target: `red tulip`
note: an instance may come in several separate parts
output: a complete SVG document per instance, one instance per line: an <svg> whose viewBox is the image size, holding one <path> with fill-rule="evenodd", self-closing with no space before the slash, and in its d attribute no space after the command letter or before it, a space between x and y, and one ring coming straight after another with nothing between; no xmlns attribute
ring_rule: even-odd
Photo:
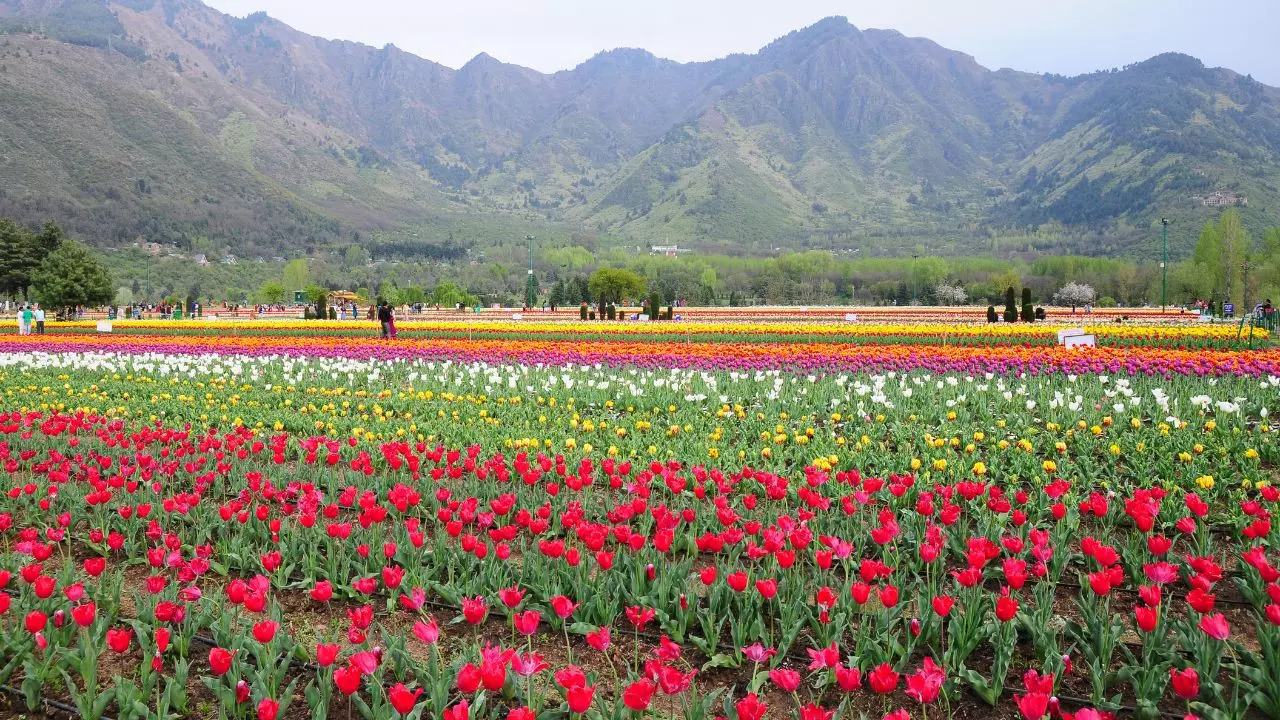
<svg viewBox="0 0 1280 720"><path fill-rule="evenodd" d="M1153 631L1158 621L1158 609L1153 607L1141 606L1135 606L1136 623L1140 630L1145 633L1149 633Z"/></svg>
<svg viewBox="0 0 1280 720"><path fill-rule="evenodd" d="M560 619L568 619L579 605L567 597L562 595L551 597L550 602L554 612Z"/></svg>
<svg viewBox="0 0 1280 720"><path fill-rule="evenodd" d="M778 582L774 579L771 578L763 580L757 580L755 584L758 593L766 600L771 599L776 596L778 589Z"/></svg>
<svg viewBox="0 0 1280 720"><path fill-rule="evenodd" d="M381 575L384 585L389 589L397 589L401 584L405 574L405 569L394 565L390 565L382 568Z"/></svg>
<svg viewBox="0 0 1280 720"><path fill-rule="evenodd" d="M871 671L867 676L867 681L871 689L878 694L889 694L895 690L899 681L899 674L893 670L891 666L887 663L883 663Z"/></svg>
<svg viewBox="0 0 1280 720"><path fill-rule="evenodd" d="M586 677L584 672L575 665L569 665L554 674L556 683L566 690L575 687L581 687L586 685Z"/></svg>
<svg viewBox="0 0 1280 720"><path fill-rule="evenodd" d="M631 683L625 690L623 696L624 704L633 711L641 712L649 708L655 689L654 683L647 679Z"/></svg>
<svg viewBox="0 0 1280 720"><path fill-rule="evenodd" d="M327 602L332 598L333 594L332 584L327 580L320 580L310 592L310 597L317 602Z"/></svg>
<svg viewBox="0 0 1280 720"><path fill-rule="evenodd" d="M257 710L257 714L258 720L276 720L279 708L278 702L269 698L264 698L258 703Z"/></svg>
<svg viewBox="0 0 1280 720"><path fill-rule="evenodd" d="M626 608L625 612L628 619L638 630L642 630L656 615L656 611L651 608L644 608L637 606L631 606Z"/></svg>
<svg viewBox="0 0 1280 720"><path fill-rule="evenodd" d="M476 692L479 688L482 682L482 677L479 667L471 663L466 663L459 671L456 680L456 684L459 690L465 694L470 694Z"/></svg>
<svg viewBox="0 0 1280 720"><path fill-rule="evenodd" d="M454 706L445 709L443 713L442 720L469 720L469 705L465 699Z"/></svg>
<svg viewBox="0 0 1280 720"><path fill-rule="evenodd" d="M111 628L107 630L106 637L107 643L111 650L119 654L125 653L128 649L132 636L132 630Z"/></svg>
<svg viewBox="0 0 1280 720"><path fill-rule="evenodd" d="M798 688L801 681L801 676L797 671L783 668L778 668L769 671L768 675L770 680L779 688L785 692L792 693Z"/></svg>
<svg viewBox="0 0 1280 720"><path fill-rule="evenodd" d="M513 614L513 623L517 632L526 636L530 636L536 633L541 619L541 615L536 609Z"/></svg>
<svg viewBox="0 0 1280 720"><path fill-rule="evenodd" d="M225 649L216 647L210 650L208 658L210 666L214 676L220 677L229 671L232 663L233 653Z"/></svg>
<svg viewBox="0 0 1280 720"><path fill-rule="evenodd" d="M1184 699L1189 700L1196 698L1199 693L1199 680L1197 671L1193 668L1187 668L1181 671L1170 667L1170 681L1175 693L1180 697Z"/></svg>
<svg viewBox="0 0 1280 720"><path fill-rule="evenodd" d="M816 704L811 703L804 706L799 709L799 720L830 720L834 715L834 711L829 711Z"/></svg>
<svg viewBox="0 0 1280 720"><path fill-rule="evenodd" d="M595 690L595 686L581 686L568 689L566 693L566 697L570 711L579 714L584 713L590 708L593 698Z"/></svg>
<svg viewBox="0 0 1280 720"><path fill-rule="evenodd" d="M760 700L756 693L750 693L735 704L735 709L739 720L761 720L767 711L767 705Z"/></svg>
<svg viewBox="0 0 1280 720"><path fill-rule="evenodd" d="M1025 720L1039 720L1044 717L1048 708L1050 696L1044 693L1034 692L1029 692L1024 695L1014 695L1015 702L1018 707L1020 712Z"/></svg>
<svg viewBox="0 0 1280 720"><path fill-rule="evenodd" d="M477 625L483 622L488 614L488 610L487 605L481 595L474 598L463 598L462 603L462 609L465 620L472 625Z"/></svg>
<svg viewBox="0 0 1280 720"><path fill-rule="evenodd" d="M499 590L498 595L501 602L509 609L514 609L520 605L525 595L525 591L515 586Z"/></svg>
<svg viewBox="0 0 1280 720"><path fill-rule="evenodd" d="M932 601L932 606L935 613L940 617L947 617L951 611L955 601L953 597L947 596L935 596Z"/></svg>
<svg viewBox="0 0 1280 720"><path fill-rule="evenodd" d="M259 643L266 644L272 641L279 627L277 622L268 620L257 623L253 627L253 636Z"/></svg>
<svg viewBox="0 0 1280 720"><path fill-rule="evenodd" d="M362 680L362 674L358 669L351 666L344 666L334 671L333 676L334 682L337 688L344 694L349 696L355 693L359 690Z"/></svg>
<svg viewBox="0 0 1280 720"><path fill-rule="evenodd" d="M86 559L83 564L86 573L93 577L98 577L105 569L106 563L106 559L101 557L92 558Z"/></svg>
<svg viewBox="0 0 1280 720"><path fill-rule="evenodd" d="M410 713L416 705L420 695L424 692L422 688L417 688L413 691L409 691L403 683L397 683L388 692L388 698L393 708L402 715Z"/></svg>
<svg viewBox="0 0 1280 720"><path fill-rule="evenodd" d="M88 602L72 608L72 616L77 625L81 627L88 627L93 624L96 617L96 605L92 602Z"/></svg>
<svg viewBox="0 0 1280 720"><path fill-rule="evenodd" d="M835 669L836 678L838 686L845 692L854 692L862 687L862 678L861 671L857 668L849 668L841 666Z"/></svg>
<svg viewBox="0 0 1280 720"><path fill-rule="evenodd" d="M317 664L323 667L329 667L334 663L342 647L337 644L328 644L318 643L316 649Z"/></svg>
<svg viewBox="0 0 1280 720"><path fill-rule="evenodd" d="M891 608L895 606L899 599L899 591L897 587L893 585L888 585L880 590L879 597L881 604L886 608Z"/></svg>
<svg viewBox="0 0 1280 720"><path fill-rule="evenodd" d="M907 676L907 694L921 704L928 704L936 700L946 677L942 668L936 665L931 657L926 657L920 670L911 675Z"/></svg>
<svg viewBox="0 0 1280 720"><path fill-rule="evenodd" d="M1008 622L1018 613L1019 606L1016 600L1006 595L1003 595L997 599L996 606L996 615L999 620L1003 622Z"/></svg>
<svg viewBox="0 0 1280 720"><path fill-rule="evenodd" d="M438 624L432 619L428 618L427 622L419 620L413 625L413 633L419 640L428 645L435 644L439 637L440 632Z"/></svg>
<svg viewBox="0 0 1280 720"><path fill-rule="evenodd" d="M43 630L47 624L47 615L41 611L33 610L26 615L24 620L25 628L29 633L34 634Z"/></svg>
<svg viewBox="0 0 1280 720"><path fill-rule="evenodd" d="M1199 626L1201 630L1211 637L1221 641L1226 639L1229 635L1230 631L1229 623L1221 612L1215 614L1202 616L1200 620Z"/></svg>
<svg viewBox="0 0 1280 720"><path fill-rule="evenodd" d="M601 652L605 652L611 646L611 635L609 627L602 627L595 631L588 632L585 637L588 644L595 649Z"/></svg>

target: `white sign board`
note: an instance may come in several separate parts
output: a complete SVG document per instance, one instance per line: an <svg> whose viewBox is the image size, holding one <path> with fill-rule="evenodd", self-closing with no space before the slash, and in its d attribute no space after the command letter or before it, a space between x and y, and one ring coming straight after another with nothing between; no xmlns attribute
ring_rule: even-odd
<svg viewBox="0 0 1280 720"><path fill-rule="evenodd" d="M1094 335L1090 334L1080 334L1078 335L1072 335L1064 337L1064 343L1067 348L1088 347L1092 347L1096 346L1096 339Z"/></svg>
<svg viewBox="0 0 1280 720"><path fill-rule="evenodd" d="M511 317L512 320L521 320L524 318L523 317L522 313L513 313Z"/></svg>
<svg viewBox="0 0 1280 720"><path fill-rule="evenodd" d="M1073 336L1084 335L1085 333L1084 328L1070 328L1057 331L1057 343L1060 345L1064 344L1066 338Z"/></svg>
<svg viewBox="0 0 1280 720"><path fill-rule="evenodd" d="M857 313L846 313L844 316L844 320L850 322L857 322Z"/></svg>
<svg viewBox="0 0 1280 720"><path fill-rule="evenodd" d="M97 322L96 327L97 332L106 333L112 333L112 322L105 320L101 320Z"/></svg>

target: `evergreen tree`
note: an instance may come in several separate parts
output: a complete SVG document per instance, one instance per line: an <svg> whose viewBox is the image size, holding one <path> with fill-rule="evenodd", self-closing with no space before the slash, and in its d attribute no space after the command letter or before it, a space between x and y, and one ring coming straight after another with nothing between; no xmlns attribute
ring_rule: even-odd
<svg viewBox="0 0 1280 720"><path fill-rule="evenodd" d="M70 240L61 240L57 248L47 255L31 274L31 288L37 300L48 308L95 307L110 303L114 297L114 285L108 272L83 244Z"/></svg>
<svg viewBox="0 0 1280 720"><path fill-rule="evenodd" d="M1005 299L1004 321L1010 323L1016 322L1018 318L1018 313L1014 288L1010 286L1006 289Z"/></svg>

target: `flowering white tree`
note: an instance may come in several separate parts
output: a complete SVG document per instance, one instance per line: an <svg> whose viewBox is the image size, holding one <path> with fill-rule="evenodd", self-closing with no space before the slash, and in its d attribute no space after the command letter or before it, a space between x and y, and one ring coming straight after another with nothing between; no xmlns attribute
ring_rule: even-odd
<svg viewBox="0 0 1280 720"><path fill-rule="evenodd" d="M969 300L966 291L960 286L941 283L935 287L935 295L937 302L941 305L963 305Z"/></svg>
<svg viewBox="0 0 1280 720"><path fill-rule="evenodd" d="M1070 306L1074 309L1077 305L1086 305L1094 302L1095 294L1093 287L1087 284L1076 282L1070 282L1057 292L1054 297L1055 302L1061 306Z"/></svg>

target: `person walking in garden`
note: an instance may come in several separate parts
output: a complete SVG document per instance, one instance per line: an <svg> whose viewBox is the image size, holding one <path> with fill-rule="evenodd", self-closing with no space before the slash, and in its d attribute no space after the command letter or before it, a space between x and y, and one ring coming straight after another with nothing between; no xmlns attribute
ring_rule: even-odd
<svg viewBox="0 0 1280 720"><path fill-rule="evenodd" d="M395 323L395 315L394 308L388 304L387 311L388 309L388 321L387 325L390 338L395 339L397 333Z"/></svg>
<svg viewBox="0 0 1280 720"><path fill-rule="evenodd" d="M33 314L35 324L36 334L43 335L45 331L45 310L36 304Z"/></svg>
<svg viewBox="0 0 1280 720"><path fill-rule="evenodd" d="M389 338L391 318L391 309L385 301L380 301L377 310L377 316L381 326L381 337L384 339Z"/></svg>
<svg viewBox="0 0 1280 720"><path fill-rule="evenodd" d="M34 317L34 314L30 305L24 307L21 313L21 329L20 334L30 336Z"/></svg>

